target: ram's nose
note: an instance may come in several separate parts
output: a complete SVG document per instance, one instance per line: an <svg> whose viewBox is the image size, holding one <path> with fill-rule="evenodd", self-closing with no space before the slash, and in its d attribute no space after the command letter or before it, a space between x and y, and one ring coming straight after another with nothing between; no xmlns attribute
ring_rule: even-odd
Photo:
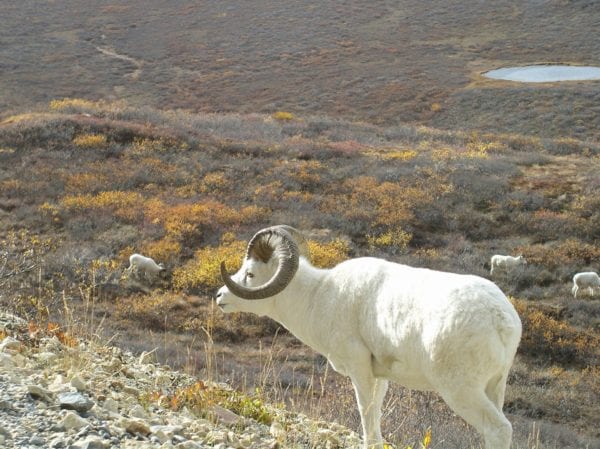
<svg viewBox="0 0 600 449"><path fill-rule="evenodd" d="M224 311L224 305L225 307L224 298L224 293L222 289L221 289L216 293L215 298L215 300L217 305L220 309Z"/></svg>

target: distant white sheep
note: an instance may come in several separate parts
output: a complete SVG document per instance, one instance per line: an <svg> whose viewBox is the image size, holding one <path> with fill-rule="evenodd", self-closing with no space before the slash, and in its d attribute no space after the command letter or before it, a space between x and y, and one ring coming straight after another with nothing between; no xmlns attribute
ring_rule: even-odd
<svg viewBox="0 0 600 449"><path fill-rule="evenodd" d="M595 272L581 272L574 275L573 279L573 283L572 294L576 300L578 292L582 289L587 290L591 296L594 296L594 292L596 289L600 291L600 276Z"/></svg>
<svg viewBox="0 0 600 449"><path fill-rule="evenodd" d="M521 255L516 257L505 255L494 255L491 257L490 266L491 264L490 274L493 275L495 271L500 270L506 273L511 271L516 268L521 267L527 264L526 259Z"/></svg>
<svg viewBox="0 0 600 449"><path fill-rule="evenodd" d="M153 259L136 253L131 255L129 258L129 266L127 269L131 277L131 275L139 279L142 275L145 280L151 283L155 281L159 278L164 278L166 275L166 269L162 263L156 263Z"/></svg>
<svg viewBox="0 0 600 449"><path fill-rule="evenodd" d="M376 258L361 258L348 260L331 269L318 269L310 264L306 244L300 232L288 226L278 226L260 230L249 242L244 262L239 271L231 277L222 262L221 273L225 285L217 293L217 304L225 312L249 312L274 318L302 341L327 357L335 370L350 377L354 386L363 429L364 449L384 449L380 426L381 410L390 379L412 389L437 391L450 407L483 435L486 449L509 449L513 428L502 412L507 378L522 332L521 322L512 304L494 283L480 277L415 268Z"/></svg>

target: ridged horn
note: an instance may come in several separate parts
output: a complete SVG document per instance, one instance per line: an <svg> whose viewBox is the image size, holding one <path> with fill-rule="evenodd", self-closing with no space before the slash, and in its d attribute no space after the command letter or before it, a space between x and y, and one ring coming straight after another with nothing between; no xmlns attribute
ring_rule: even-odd
<svg viewBox="0 0 600 449"><path fill-rule="evenodd" d="M282 229L288 232L295 242L298 247L299 255L305 258L310 262L310 255L308 242L302 232L295 228L291 226L287 225L278 225L271 228L274 229Z"/></svg>
<svg viewBox="0 0 600 449"><path fill-rule="evenodd" d="M221 276L224 283L233 294L241 298L251 300L262 299L273 296L281 292L289 283L298 269L299 261L299 247L289 231L283 225L267 228L256 233L250 241L247 249L246 258L253 258L266 263L273 256L278 262L278 267L272 278L266 283L258 287L247 287L237 284L228 273L224 262L221 262Z"/></svg>

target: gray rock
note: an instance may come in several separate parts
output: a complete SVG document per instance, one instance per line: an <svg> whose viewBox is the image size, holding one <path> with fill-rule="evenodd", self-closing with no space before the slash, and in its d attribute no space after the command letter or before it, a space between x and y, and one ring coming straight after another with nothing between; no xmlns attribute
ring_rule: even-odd
<svg viewBox="0 0 600 449"><path fill-rule="evenodd" d="M60 407L64 409L73 410L83 413L88 411L94 406L94 402L85 396L78 392L70 392L66 393L62 393L58 396Z"/></svg>
<svg viewBox="0 0 600 449"><path fill-rule="evenodd" d="M14 338L9 336L6 336L0 343L0 352L9 351L17 351L21 348L22 344L21 342Z"/></svg>
<svg viewBox="0 0 600 449"><path fill-rule="evenodd" d="M128 432L132 434L140 434L146 436L150 434L151 432L149 425L144 421L139 419L135 419L123 418L119 424Z"/></svg>
<svg viewBox="0 0 600 449"><path fill-rule="evenodd" d="M12 435L10 431L5 428L1 423L0 426L0 437L2 437L5 439L12 439Z"/></svg>
<svg viewBox="0 0 600 449"><path fill-rule="evenodd" d="M37 400L41 400L47 402L53 402L53 393L48 390L38 385L27 385L27 391L31 397Z"/></svg>
<svg viewBox="0 0 600 449"><path fill-rule="evenodd" d="M88 387L87 385L80 376L76 375L71 380L71 385L75 388L80 392L84 392L87 391Z"/></svg>
<svg viewBox="0 0 600 449"><path fill-rule="evenodd" d="M71 445L71 449L108 449L110 446L110 441L107 441L99 437L95 436L90 436L84 440Z"/></svg>
<svg viewBox="0 0 600 449"><path fill-rule="evenodd" d="M36 446L44 446L46 442L43 438L37 435L35 435L31 437L29 441L30 444Z"/></svg>
<svg viewBox="0 0 600 449"><path fill-rule="evenodd" d="M48 446L49 448L54 449L61 449L66 447L67 445L64 436L60 435L58 436L53 438L50 442Z"/></svg>
<svg viewBox="0 0 600 449"><path fill-rule="evenodd" d="M61 427L68 430L73 429L80 429L89 425L89 421L81 417L77 414L72 411L68 412L60 423Z"/></svg>

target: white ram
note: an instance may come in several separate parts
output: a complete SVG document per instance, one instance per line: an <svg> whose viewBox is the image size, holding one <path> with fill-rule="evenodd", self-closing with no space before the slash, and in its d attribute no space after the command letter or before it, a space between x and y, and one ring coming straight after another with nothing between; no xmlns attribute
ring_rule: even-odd
<svg viewBox="0 0 600 449"><path fill-rule="evenodd" d="M526 259L521 255L516 257L505 255L492 255L490 263L491 265L490 274L493 275L494 271L498 269L502 271L507 272L511 271L516 268L527 264Z"/></svg>
<svg viewBox="0 0 600 449"><path fill-rule="evenodd" d="M164 278L166 274L166 269L162 263L157 263L151 258L136 253L129 256L129 266L127 270L130 276L132 275L138 279L142 276L147 281L151 283L155 281L159 277Z"/></svg>
<svg viewBox="0 0 600 449"><path fill-rule="evenodd" d="M581 272L574 275L573 280L573 284L572 293L575 299L577 298L577 293L582 289L587 290L591 296L594 296L594 292L597 288L600 292L600 276L595 272Z"/></svg>
<svg viewBox="0 0 600 449"><path fill-rule="evenodd" d="M299 232L288 226L278 226L260 230L249 242L244 262L239 271L230 276L222 262L221 274L225 285L217 293L217 304L225 312L249 312L275 319L306 344L326 356L335 370L352 378L362 422L364 448L382 449L384 445L380 428L381 410L389 379L410 388L437 391L450 407L483 435L486 449L509 449L513 428L502 412L507 378L521 337L521 322L513 306L493 282L476 276L455 274L411 267L376 258L359 258L346 261L331 269L318 269L310 264L304 239Z"/></svg>

